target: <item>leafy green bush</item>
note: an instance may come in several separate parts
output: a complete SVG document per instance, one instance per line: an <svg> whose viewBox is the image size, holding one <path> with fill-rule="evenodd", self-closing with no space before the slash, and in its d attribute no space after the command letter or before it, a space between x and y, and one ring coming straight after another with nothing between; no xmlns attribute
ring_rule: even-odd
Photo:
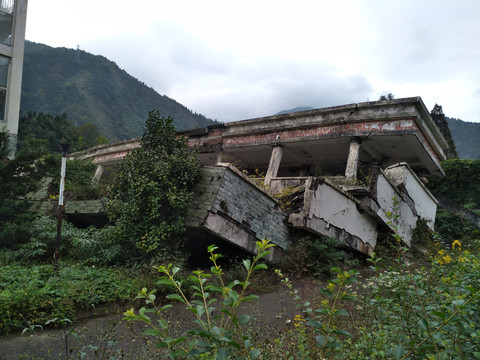
<svg viewBox="0 0 480 360"><path fill-rule="evenodd" d="M347 352L349 357L362 360L379 358L396 359L424 358L433 359L480 359L480 330L478 326L480 318L479 306L480 302L480 263L470 252L461 250L460 242L456 241L451 251L440 249L433 258L431 268L414 268L410 263L404 263L397 267L391 267L371 278L360 289L360 303L358 307L362 312L356 325L359 336L351 341Z"/></svg>
<svg viewBox="0 0 480 360"><path fill-rule="evenodd" d="M185 218L188 213L193 193L193 188L200 175L197 152L189 149L186 137L178 137L173 124L173 119L161 117L158 112L151 111L146 124L146 129L141 141L141 147L133 150L123 161L113 185L107 203L107 212L111 221L115 224L113 236L125 251L124 260L143 260L169 253L177 247L185 230Z"/></svg>
<svg viewBox="0 0 480 360"><path fill-rule="evenodd" d="M155 293L144 288L137 297L145 300L147 307L142 307L137 314L133 308L124 313L126 319L130 321L137 321L146 323L149 327L143 334L157 337L158 342L157 346L167 348L170 358L181 359L188 357L197 358L231 359L233 355L237 359L257 359L260 355L260 351L256 349L244 330L244 326L252 319L250 315L240 313L240 305L259 297L247 293L252 273L261 269L267 269L266 265L259 261L270 253L269 248L274 247L266 240L256 242L257 255L251 260L247 259L242 262L247 273L243 281L236 280L226 284L223 279L223 270L217 261L222 255L214 253L217 247L213 245L208 248L213 266L210 273L206 273L202 270L194 271L191 277L193 294L193 299L189 299L186 294L182 282L174 278L180 268L169 266L160 266L156 268L162 275L158 284L170 286L176 291L166 297L184 304L195 320L196 327L178 336L171 328L163 316L165 311L173 306L169 304L157 307ZM218 314L214 305L219 299L213 295L220 295L222 301ZM154 322L148 313L154 313L160 319ZM218 279L218 285L212 282L212 278Z"/></svg>
<svg viewBox="0 0 480 360"><path fill-rule="evenodd" d="M114 264L121 251L118 245L110 243L105 240L111 231L111 227L107 227L99 229L92 226L88 228L82 229L77 228L67 221L63 221L62 226L61 249L61 258L72 260L82 264L98 265L105 264ZM29 225L30 238L24 243L15 248L8 248L0 249L0 264L8 264L13 261L22 264L28 264L51 261L56 246L57 230L57 219L49 216L37 216Z"/></svg>

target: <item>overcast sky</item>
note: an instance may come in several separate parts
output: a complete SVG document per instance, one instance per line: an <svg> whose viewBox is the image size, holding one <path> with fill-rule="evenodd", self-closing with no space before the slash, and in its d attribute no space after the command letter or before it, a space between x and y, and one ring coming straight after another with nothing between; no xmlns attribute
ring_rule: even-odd
<svg viewBox="0 0 480 360"><path fill-rule="evenodd" d="M375 100L382 94L393 93L396 98L421 96L430 111L436 103L441 104L446 115L468 121L480 122L480 0L337 0L257 1L199 0L31 0L28 6L26 39L56 47L79 48L97 55L102 55L115 62L123 69L161 94L167 95L194 111L220 121L231 121L269 115L299 106L323 107Z"/></svg>

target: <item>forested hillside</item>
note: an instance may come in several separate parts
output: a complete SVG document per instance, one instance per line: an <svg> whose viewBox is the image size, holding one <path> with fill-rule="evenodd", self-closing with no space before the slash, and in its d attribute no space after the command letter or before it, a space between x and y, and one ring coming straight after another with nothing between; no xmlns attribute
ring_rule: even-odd
<svg viewBox="0 0 480 360"><path fill-rule="evenodd" d="M202 115L194 113L176 101L158 93L121 69L113 62L102 56L96 56L81 50L54 48L45 45L26 41L25 50L21 105L22 114L32 111L41 112L55 116L66 113L72 123L79 125L89 122L95 124L101 133L111 141L127 139L141 135L150 110L159 110L162 116L172 116L176 129L181 130L205 126L214 122ZM161 76L161 68L158 75Z"/></svg>
<svg viewBox="0 0 480 360"><path fill-rule="evenodd" d="M480 123L466 122L459 119L451 118L446 117L453 138L454 140L459 157L463 159L480 159Z"/></svg>

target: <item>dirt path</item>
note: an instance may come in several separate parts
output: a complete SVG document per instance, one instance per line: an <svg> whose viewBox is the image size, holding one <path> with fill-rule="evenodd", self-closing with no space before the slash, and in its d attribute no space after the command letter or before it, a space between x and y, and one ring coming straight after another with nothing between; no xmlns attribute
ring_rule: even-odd
<svg viewBox="0 0 480 360"><path fill-rule="evenodd" d="M86 319L64 329L49 329L45 330L37 329L31 333L6 337L0 337L0 360L37 359L121 359L144 359L163 358L155 346L154 337L146 337L142 335L145 325L138 323L127 323L123 318L122 312L126 310L128 306L118 309L116 314ZM261 333L254 336L264 336L274 330L282 331L299 311L292 297L282 286L274 291L259 295L259 299L252 301L243 311L253 316L251 329L259 329ZM177 334L183 332L191 318L191 314L185 311L183 305L176 305L169 313L169 320ZM311 280L307 281L303 280L294 285L301 292L305 293L316 290L318 286Z"/></svg>

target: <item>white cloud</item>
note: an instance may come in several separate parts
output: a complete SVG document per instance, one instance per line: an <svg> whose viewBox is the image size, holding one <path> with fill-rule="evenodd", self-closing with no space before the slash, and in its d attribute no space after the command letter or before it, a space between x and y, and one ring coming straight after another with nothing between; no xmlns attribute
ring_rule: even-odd
<svg viewBox="0 0 480 360"><path fill-rule="evenodd" d="M324 1L302 0L295 2L280 0L229 2L218 0L195 1L189 0L170 1L146 0L139 2L120 0L85 1L63 0L30 1L27 23L27 39L55 46L75 47L78 43L82 49L111 59L135 77L197 112L225 121L266 115L297 106L321 107L377 99L381 94L392 92L398 97L421 96L430 109L436 102L442 105L446 114L468 121L480 121L479 87L480 77L480 47L477 42L480 37L480 2L476 0L406 1L386 0L381 2L366 0Z"/></svg>

